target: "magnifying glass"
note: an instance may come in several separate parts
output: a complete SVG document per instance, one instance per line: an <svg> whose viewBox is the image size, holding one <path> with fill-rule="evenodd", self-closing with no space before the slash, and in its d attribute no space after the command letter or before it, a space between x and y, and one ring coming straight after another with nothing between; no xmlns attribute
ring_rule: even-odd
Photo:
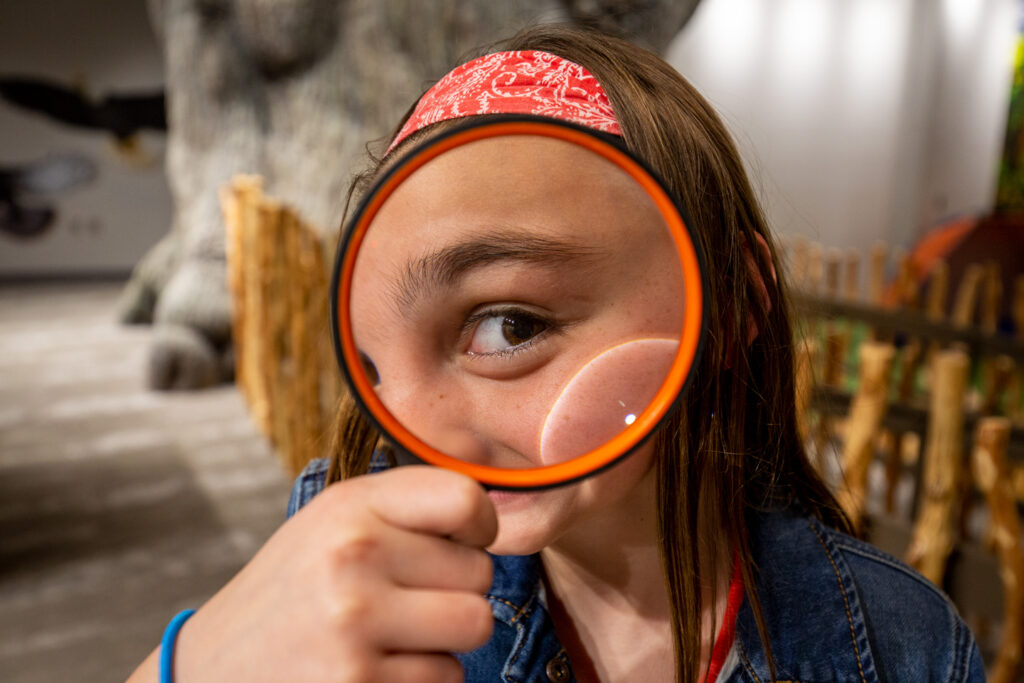
<svg viewBox="0 0 1024 683"><path fill-rule="evenodd" d="M569 483L606 469L642 445L669 415L688 384L702 345L705 312L701 257L684 212L661 182L613 136L551 118L518 115L477 117L454 124L401 156L374 184L347 225L339 246L332 286L332 330L338 360L359 407L401 457L459 471L494 489L540 489Z"/></svg>

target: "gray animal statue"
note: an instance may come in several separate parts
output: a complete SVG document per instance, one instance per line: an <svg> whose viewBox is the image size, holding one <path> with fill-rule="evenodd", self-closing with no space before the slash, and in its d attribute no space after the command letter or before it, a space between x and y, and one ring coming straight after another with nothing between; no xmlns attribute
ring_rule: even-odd
<svg viewBox="0 0 1024 683"><path fill-rule="evenodd" d="M473 49L508 36L530 23L570 20L612 30L661 52L693 13L697 0L149 0L151 16L162 44L166 68L168 137L167 172L175 205L174 221L167 235L139 262L121 298L119 315L124 322L153 322L154 334L150 356L149 384L156 389L197 388L229 379L234 371L230 337L230 306L225 269L225 235L217 191L237 173L262 174L268 192L296 208L306 221L326 231L337 231L350 178L359 167L366 141L384 136L406 108L427 86Z"/></svg>

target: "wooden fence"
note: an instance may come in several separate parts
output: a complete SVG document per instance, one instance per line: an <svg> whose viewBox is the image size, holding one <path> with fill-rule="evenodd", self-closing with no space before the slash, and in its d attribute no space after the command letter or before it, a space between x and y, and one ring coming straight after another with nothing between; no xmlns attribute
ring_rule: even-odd
<svg viewBox="0 0 1024 683"><path fill-rule="evenodd" d="M293 211L263 194L261 178L241 175L220 193L227 229L228 282L233 304L233 336L236 366L236 382L259 429L267 437L293 476L311 459L326 454L330 427L340 390L340 376L331 346L328 313L328 273L324 253L330 253L320 239L318 231L307 225Z"/></svg>
<svg viewBox="0 0 1024 683"><path fill-rule="evenodd" d="M1024 502L1024 409L1021 378L1024 365L1024 277L1007 287L998 269L990 264L972 264L953 288L944 263L936 262L929 273L917 272L908 255L893 255L895 277L886 278L887 249L876 247L867 258L796 241L786 253L795 283L795 305L801 316L798 364L800 423L811 452L850 517L870 540L903 558L947 591L974 629L988 658L990 679L998 683L1019 680L1024 642L1024 563L1019 516Z"/></svg>

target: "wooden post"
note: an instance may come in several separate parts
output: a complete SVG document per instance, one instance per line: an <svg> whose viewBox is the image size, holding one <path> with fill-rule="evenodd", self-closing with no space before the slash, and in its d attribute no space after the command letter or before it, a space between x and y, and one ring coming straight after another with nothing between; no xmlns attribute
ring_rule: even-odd
<svg viewBox="0 0 1024 683"><path fill-rule="evenodd" d="M847 347L845 325L831 319L825 321L823 328L823 354L822 383L831 386L839 386L843 378L843 361ZM840 274L840 254L838 250L830 249L825 253L823 270L825 285L825 296L834 300L839 298ZM824 467L824 457L825 449L832 435L833 421L824 415L820 415L812 442L814 451L813 456L817 461L820 469Z"/></svg>
<svg viewBox="0 0 1024 683"><path fill-rule="evenodd" d="M893 431L883 429L879 434L877 440L877 450L882 454L885 465L885 478L884 509L886 513L891 514L895 512L896 493L898 485L902 475L903 465L900 448L902 443L902 435L897 436Z"/></svg>
<svg viewBox="0 0 1024 683"><path fill-rule="evenodd" d="M985 333L994 334L997 330L1002 298L1002 277L997 262L991 261L985 265L980 309L980 327Z"/></svg>
<svg viewBox="0 0 1024 683"><path fill-rule="evenodd" d="M972 263L965 270L957 289L951 316L951 322L960 327L968 327L973 323L979 290L986 271L980 264Z"/></svg>
<svg viewBox="0 0 1024 683"><path fill-rule="evenodd" d="M795 363L795 383L797 423L799 434L802 442L806 443L809 433L809 413L814 383L813 369L817 350L817 344L815 340L807 338L797 344ZM813 454L815 458L819 454Z"/></svg>
<svg viewBox="0 0 1024 683"><path fill-rule="evenodd" d="M990 680L994 683L1011 683L1017 679L1020 668L1024 643L1024 552L1021 541L1021 529L1006 454L1010 430L1010 421L1001 417L987 417L979 422L972 457L972 467L977 485L984 495L991 514L991 528L1000 565L1000 575L1004 589L1004 606L1003 631L995 664L991 669Z"/></svg>
<svg viewBox="0 0 1024 683"><path fill-rule="evenodd" d="M902 469L902 463L900 459L900 435L885 429L878 437L879 450L883 453L885 459L886 489L884 496L885 511L892 514L895 506L895 491ZM883 242L879 242L872 248L871 261L871 269L869 290L869 301L879 308L884 306L885 270L888 253L888 246ZM885 338L877 329L872 329L871 338L877 340Z"/></svg>
<svg viewBox="0 0 1024 683"><path fill-rule="evenodd" d="M883 306L884 300L885 278L885 272L888 255L888 246L883 242L878 242L873 247L871 253L871 266L869 290L868 296L870 302L879 307Z"/></svg>
<svg viewBox="0 0 1024 683"><path fill-rule="evenodd" d="M901 359L901 368L900 379L897 389L897 398L902 402L908 401L914 394L916 376L920 368L924 355L922 342L915 338L907 343L904 348Z"/></svg>
<svg viewBox="0 0 1024 683"><path fill-rule="evenodd" d="M839 501L855 529L859 528L864 512L869 467L874 458L873 446L888 404L889 380L895 351L892 344L867 341L860 346L860 362L859 385L852 402L845 435L842 459L845 485L839 492Z"/></svg>
<svg viewBox="0 0 1024 683"><path fill-rule="evenodd" d="M846 257L844 265L844 279L843 294L844 298L850 301L860 300L860 255L858 251L851 249L846 253Z"/></svg>
<svg viewBox="0 0 1024 683"><path fill-rule="evenodd" d="M289 208L263 195L261 179L242 175L220 193L227 227L228 280L233 304L232 332L236 355L236 382L260 431L267 437L290 472L295 475L311 458L323 455L326 432L339 390L337 366L331 351L328 323L328 282L319 233L306 224Z"/></svg>
<svg viewBox="0 0 1024 683"><path fill-rule="evenodd" d="M791 247L789 251L791 255L790 268L790 272L792 273L793 287L798 290L803 290L807 288L809 263L808 244L806 239L800 236L794 236L790 243Z"/></svg>
<svg viewBox="0 0 1024 683"><path fill-rule="evenodd" d="M1024 424L1024 403L1022 395L1024 391L1024 367L1018 367L1009 383L1005 408L1006 413L1016 424ZM1011 305L1011 316L1014 322L1017 340L1024 340L1024 274L1016 276L1013 298Z"/></svg>
<svg viewBox="0 0 1024 683"><path fill-rule="evenodd" d="M939 260L934 266L931 273L926 293L925 313L930 319L938 321L945 317L947 304L949 272L947 264L944 260Z"/></svg>
<svg viewBox="0 0 1024 683"><path fill-rule="evenodd" d="M830 248L825 253L824 262L825 284L827 294L831 297L835 298L839 296L840 286L840 268L841 254L838 249Z"/></svg>
<svg viewBox="0 0 1024 683"><path fill-rule="evenodd" d="M906 344L901 355L901 363L900 384L898 389L899 399L905 401L912 395L917 373L923 356L923 348L922 341L916 337L912 337ZM899 308L914 310L918 309L920 305L920 299L915 267L909 255L903 253L901 257L897 282L897 304Z"/></svg>
<svg viewBox="0 0 1024 683"><path fill-rule="evenodd" d="M901 352L899 360L899 379L896 390L896 402L908 403L915 393L919 371L926 358L925 341L917 336L908 339ZM900 256L899 271L897 279L897 306L904 309L915 310L921 306L917 268L905 252ZM886 509L890 511L894 508L895 490L903 470L903 456L906 450L908 434L904 433L894 433L891 438L892 447L886 452L886 489L885 493ZM945 294L946 270L944 263L939 262L939 266L930 279L924 305L931 310L938 310L940 317Z"/></svg>
<svg viewBox="0 0 1024 683"><path fill-rule="evenodd" d="M920 299L917 274L917 268L908 252L903 251L900 255L896 283L897 305L902 308L918 309Z"/></svg>
<svg viewBox="0 0 1024 683"><path fill-rule="evenodd" d="M900 356L900 373L895 400L899 403L906 404L912 400L916 387L915 380L925 357L921 340L914 338L905 345ZM886 454L886 487L885 498L887 511L891 511L894 507L896 489L904 466L904 456L910 434L905 432L892 433L891 447Z"/></svg>
<svg viewBox="0 0 1024 683"><path fill-rule="evenodd" d="M824 370L823 374L825 383L831 386L837 386L843 381L843 363L847 349L848 333L845 325L831 319L826 323ZM840 296L840 251L830 248L826 253L825 266L826 296L837 300Z"/></svg>
<svg viewBox="0 0 1024 683"><path fill-rule="evenodd" d="M944 260L939 260L933 267L926 292L925 307L925 314L931 320L938 322L945 318L947 308L949 272L947 264ZM930 372L934 355L940 345L934 341L929 341L923 357L924 372L923 379L925 387L930 386Z"/></svg>
<svg viewBox="0 0 1024 683"><path fill-rule="evenodd" d="M236 176L232 185L221 190L221 204L225 215L227 236L228 277L232 304L232 330L236 364L236 381L257 427L264 436L271 437L269 391L262 371L265 355L265 341L262 336L248 334L247 330L265 328L265 311L259 264L266 257L257 237L261 220L259 209L262 198L262 177L251 176Z"/></svg>
<svg viewBox="0 0 1024 683"><path fill-rule="evenodd" d="M811 243L808 248L807 275L805 285L808 292L815 293L819 293L823 283L824 275L823 254L821 245L817 243Z"/></svg>
<svg viewBox="0 0 1024 683"><path fill-rule="evenodd" d="M984 375L985 385L983 389L980 411L981 415L992 415L1005 412L1000 408L1004 398L1009 399L1009 396L1005 396L1008 392L1015 368L1013 359L1005 355L1000 355L986 364Z"/></svg>
<svg viewBox="0 0 1024 683"><path fill-rule="evenodd" d="M259 225L255 235L257 246L257 267L265 326L261 329L249 329L247 333L261 338L263 351L259 363L266 390L265 398L268 408L271 441L279 453L288 461L292 452L292 433L287 429L288 417L284 408L288 397L282 372L290 373L291 367L283 362L291 356L286 329L288 312L287 277L282 261L285 256L283 246L285 228L282 204L264 196L258 207Z"/></svg>
<svg viewBox="0 0 1024 683"><path fill-rule="evenodd" d="M960 509L959 494L962 475L964 415L963 404L970 362L966 354L958 350L939 352L935 357L934 380L924 456L924 470L921 484L924 488L921 503L906 560L937 585L941 585L947 561L955 543L955 535L959 526L954 518Z"/></svg>

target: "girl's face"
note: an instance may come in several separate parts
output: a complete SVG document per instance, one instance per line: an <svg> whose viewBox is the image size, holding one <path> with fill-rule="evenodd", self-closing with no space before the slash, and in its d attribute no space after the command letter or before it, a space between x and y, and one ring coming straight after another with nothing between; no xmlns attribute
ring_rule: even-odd
<svg viewBox="0 0 1024 683"><path fill-rule="evenodd" d="M374 220L358 257L353 280L351 311L354 337L379 396L390 412L423 441L455 457L496 467L521 468L548 464L584 453L623 427L602 409L601 398L614 394L616 403L636 402L640 411L660 384L682 326L683 300L677 254L659 213L647 194L617 166L574 144L542 137L501 137L463 145L427 163L396 189ZM579 485L538 493L492 492L501 523L495 552L530 553L554 541L576 521L625 498L650 467L649 444L618 466Z"/></svg>

